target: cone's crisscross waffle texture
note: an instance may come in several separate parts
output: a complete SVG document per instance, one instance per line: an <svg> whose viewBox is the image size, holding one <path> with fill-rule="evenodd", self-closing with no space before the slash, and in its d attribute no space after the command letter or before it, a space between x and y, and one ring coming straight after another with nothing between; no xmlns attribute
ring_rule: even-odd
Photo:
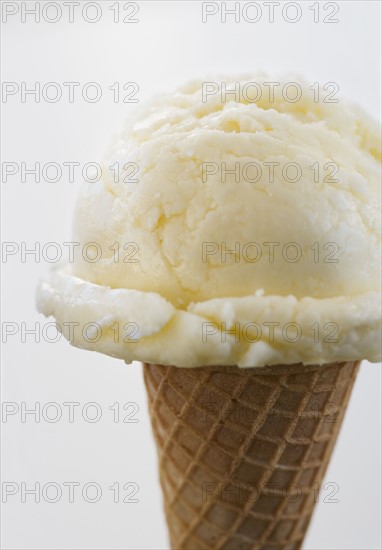
<svg viewBox="0 0 382 550"><path fill-rule="evenodd" d="M281 365L269 368L203 367L189 369L149 364L144 365L145 382L148 393L151 420L159 455L160 476L171 542L173 549L207 549L212 548L229 550L263 549L295 549L301 547L318 495L319 488L333 449L360 362L345 362L321 366Z"/></svg>

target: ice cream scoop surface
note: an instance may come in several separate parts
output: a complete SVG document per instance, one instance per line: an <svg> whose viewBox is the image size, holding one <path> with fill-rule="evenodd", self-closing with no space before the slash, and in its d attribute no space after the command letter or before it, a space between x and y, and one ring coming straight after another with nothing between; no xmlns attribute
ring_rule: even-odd
<svg viewBox="0 0 382 550"><path fill-rule="evenodd" d="M76 345L126 359L183 366L214 364L238 364L242 366L300 362L311 363L365 359L379 361L380 297L380 129L362 110L339 99L338 103L319 102L307 83L300 81L256 76L239 79L217 79L219 93L206 94L207 86L196 81L140 110L127 125L106 156L101 181L85 184L75 212L74 240L82 244L96 243L101 255L97 261L89 261L89 257L80 253L69 271L54 274L39 290L39 308L47 315L54 315L60 324L65 320L97 323L104 328L98 341L89 343L81 336L71 338ZM137 324L138 341L115 342L115 334L107 328L115 322ZM292 81L303 91L298 101L291 101L285 91ZM261 99L250 101L248 84L254 82L262 91ZM240 91L222 98L220 85L225 80L226 88ZM273 99L266 83L280 81Z"/></svg>

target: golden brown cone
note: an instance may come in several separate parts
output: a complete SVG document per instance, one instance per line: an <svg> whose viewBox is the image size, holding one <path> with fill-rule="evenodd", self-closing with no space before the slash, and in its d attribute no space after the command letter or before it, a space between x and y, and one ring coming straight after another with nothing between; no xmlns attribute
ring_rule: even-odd
<svg viewBox="0 0 382 550"><path fill-rule="evenodd" d="M184 368L144 364L144 377L148 395L151 420L158 451L160 476L172 549L276 550L300 548L307 530L319 491L342 421L360 362L345 362L320 366L288 365L261 368L215 367Z"/></svg>

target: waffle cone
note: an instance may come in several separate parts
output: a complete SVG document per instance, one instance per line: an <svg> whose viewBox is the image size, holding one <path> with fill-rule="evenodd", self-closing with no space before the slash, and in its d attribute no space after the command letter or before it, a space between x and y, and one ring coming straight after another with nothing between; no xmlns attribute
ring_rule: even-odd
<svg viewBox="0 0 382 550"><path fill-rule="evenodd" d="M160 477L172 549L222 549L227 550L268 549L295 549L301 547L315 504L319 497L319 489L335 443L360 362L329 363L323 366L283 365L272 367L244 369L236 367L202 367L189 369L149 364L144 364L144 375L153 430L158 450Z"/></svg>

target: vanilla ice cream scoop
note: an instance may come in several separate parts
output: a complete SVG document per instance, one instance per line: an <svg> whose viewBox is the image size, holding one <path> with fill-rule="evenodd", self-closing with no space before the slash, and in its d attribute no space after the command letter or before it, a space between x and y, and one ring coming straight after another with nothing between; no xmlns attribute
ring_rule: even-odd
<svg viewBox="0 0 382 550"><path fill-rule="evenodd" d="M76 346L98 350L124 359L183 366L234 364L246 367L280 363L325 363L338 360L379 359L380 233L380 135L378 126L361 109L343 102L325 103L307 83L293 79L278 79L279 85L270 89L268 76L239 79L219 79L214 83L195 82L137 112L109 151L104 162L102 179L95 183L85 183L75 213L74 239L88 253L79 255L71 267L57 272L40 287L38 302L42 313L55 316L61 326L67 320L98 324L101 337L88 342L82 333L69 337ZM109 329L116 321L135 330L134 339ZM92 246L96 257L88 256Z"/></svg>

